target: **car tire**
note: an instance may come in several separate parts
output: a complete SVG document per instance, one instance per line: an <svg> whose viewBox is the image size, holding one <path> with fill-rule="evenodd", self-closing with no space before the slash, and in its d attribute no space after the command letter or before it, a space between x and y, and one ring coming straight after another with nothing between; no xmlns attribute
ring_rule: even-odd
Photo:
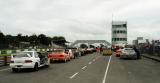
<svg viewBox="0 0 160 83"><path fill-rule="evenodd" d="M18 69L14 68L12 68L12 72L18 72Z"/></svg>
<svg viewBox="0 0 160 83"><path fill-rule="evenodd" d="M38 63L35 63L34 70L34 71L38 71Z"/></svg>

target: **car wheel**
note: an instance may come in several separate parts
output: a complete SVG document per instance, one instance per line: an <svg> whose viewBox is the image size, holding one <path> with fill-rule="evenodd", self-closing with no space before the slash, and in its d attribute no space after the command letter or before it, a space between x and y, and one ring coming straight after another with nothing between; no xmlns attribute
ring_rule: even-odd
<svg viewBox="0 0 160 83"><path fill-rule="evenodd" d="M38 71L38 63L35 63L34 70L37 71Z"/></svg>
<svg viewBox="0 0 160 83"><path fill-rule="evenodd" d="M12 72L18 72L18 69L14 68L12 68Z"/></svg>

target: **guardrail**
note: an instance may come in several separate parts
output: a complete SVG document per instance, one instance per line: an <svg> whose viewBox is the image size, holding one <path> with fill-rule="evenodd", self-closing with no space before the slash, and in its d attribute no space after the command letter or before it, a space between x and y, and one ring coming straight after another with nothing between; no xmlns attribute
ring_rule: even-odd
<svg viewBox="0 0 160 83"><path fill-rule="evenodd" d="M10 56L11 54L19 52L24 51L34 50L40 52L45 52L53 50L51 49L20 49L16 50L0 50L0 56Z"/></svg>
<svg viewBox="0 0 160 83"><path fill-rule="evenodd" d="M2 66L9 65L11 58L10 56L0 56L0 66Z"/></svg>

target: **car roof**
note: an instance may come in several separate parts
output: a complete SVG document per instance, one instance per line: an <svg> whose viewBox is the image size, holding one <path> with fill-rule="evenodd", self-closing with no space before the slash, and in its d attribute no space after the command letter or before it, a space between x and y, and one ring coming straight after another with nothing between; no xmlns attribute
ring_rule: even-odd
<svg viewBox="0 0 160 83"><path fill-rule="evenodd" d="M123 48L125 49L129 49L133 50L133 48Z"/></svg>
<svg viewBox="0 0 160 83"><path fill-rule="evenodd" d="M36 51L21 51L24 52L38 52Z"/></svg>

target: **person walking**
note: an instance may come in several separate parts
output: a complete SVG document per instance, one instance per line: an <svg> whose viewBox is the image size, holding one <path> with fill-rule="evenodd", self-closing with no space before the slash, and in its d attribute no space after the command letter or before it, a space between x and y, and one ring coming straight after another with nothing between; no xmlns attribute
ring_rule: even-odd
<svg viewBox="0 0 160 83"><path fill-rule="evenodd" d="M102 54L103 50L102 46L101 48L100 46L100 54Z"/></svg>
<svg viewBox="0 0 160 83"><path fill-rule="evenodd" d="M141 59L141 57L139 49L137 49L134 45L134 48L133 48L137 55L137 59Z"/></svg>
<svg viewBox="0 0 160 83"><path fill-rule="evenodd" d="M100 49L99 46L97 47L96 48L97 53L100 53Z"/></svg>

